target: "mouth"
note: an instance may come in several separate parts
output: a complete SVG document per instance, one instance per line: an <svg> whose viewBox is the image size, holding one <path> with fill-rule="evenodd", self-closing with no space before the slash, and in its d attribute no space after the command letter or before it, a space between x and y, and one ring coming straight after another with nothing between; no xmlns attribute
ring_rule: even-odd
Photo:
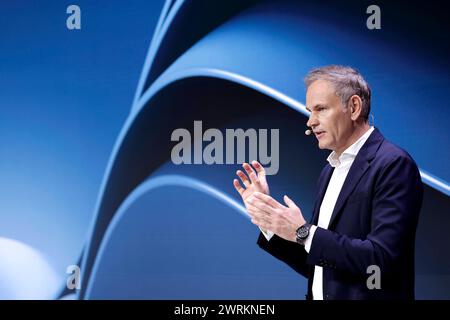
<svg viewBox="0 0 450 320"><path fill-rule="evenodd" d="M315 132L314 132L317 139L320 139L323 135L325 132L326 131L317 131Z"/></svg>

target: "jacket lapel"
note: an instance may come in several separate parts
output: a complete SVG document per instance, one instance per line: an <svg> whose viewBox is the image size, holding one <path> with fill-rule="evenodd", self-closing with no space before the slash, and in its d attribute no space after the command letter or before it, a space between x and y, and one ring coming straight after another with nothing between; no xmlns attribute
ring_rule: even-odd
<svg viewBox="0 0 450 320"><path fill-rule="evenodd" d="M358 153L349 171L342 188L335 205L329 224L328 229L332 229L333 225L340 213L347 199L354 189L364 174L370 166L370 163L375 156L376 152L384 138L377 128L376 127Z"/></svg>

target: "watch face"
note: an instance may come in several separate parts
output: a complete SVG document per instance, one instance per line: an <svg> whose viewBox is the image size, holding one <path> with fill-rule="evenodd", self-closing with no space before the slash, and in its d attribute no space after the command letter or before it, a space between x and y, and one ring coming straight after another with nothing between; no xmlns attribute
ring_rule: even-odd
<svg viewBox="0 0 450 320"><path fill-rule="evenodd" d="M309 231L307 227L303 226L298 229L297 234L298 238L299 238L303 239L307 237L309 233L308 231Z"/></svg>

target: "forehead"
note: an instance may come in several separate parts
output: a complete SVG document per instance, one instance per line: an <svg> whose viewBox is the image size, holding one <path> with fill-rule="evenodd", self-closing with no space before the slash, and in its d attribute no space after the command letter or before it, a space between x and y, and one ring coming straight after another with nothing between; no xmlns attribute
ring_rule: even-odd
<svg viewBox="0 0 450 320"><path fill-rule="evenodd" d="M324 80L316 80L309 86L306 92L306 109L309 111L321 105L323 106L325 105L331 107L337 107L342 105L340 98L336 95L336 91L332 83L328 81Z"/></svg>
<svg viewBox="0 0 450 320"><path fill-rule="evenodd" d="M316 80L309 86L306 95L306 103L308 110L318 104L332 104L339 103L339 99L335 93L334 87L329 81L323 80Z"/></svg>

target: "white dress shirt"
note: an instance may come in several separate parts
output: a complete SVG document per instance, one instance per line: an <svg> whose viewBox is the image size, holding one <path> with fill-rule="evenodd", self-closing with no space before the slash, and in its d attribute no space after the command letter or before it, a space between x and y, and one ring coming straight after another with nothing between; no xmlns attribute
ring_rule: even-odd
<svg viewBox="0 0 450 320"><path fill-rule="evenodd" d="M319 213L318 226L322 228L327 229L338 197L351 166L358 152L367 140L374 129L372 126L368 131L363 134L355 143L350 146L338 157L334 151L328 156L327 160L334 169L322 202ZM314 300L323 300L323 268L319 266L315 266L312 290ZM317 227L312 224L308 238L305 241L305 250L309 253L314 235ZM273 233L269 231L263 233L267 240L269 241L273 235Z"/></svg>

